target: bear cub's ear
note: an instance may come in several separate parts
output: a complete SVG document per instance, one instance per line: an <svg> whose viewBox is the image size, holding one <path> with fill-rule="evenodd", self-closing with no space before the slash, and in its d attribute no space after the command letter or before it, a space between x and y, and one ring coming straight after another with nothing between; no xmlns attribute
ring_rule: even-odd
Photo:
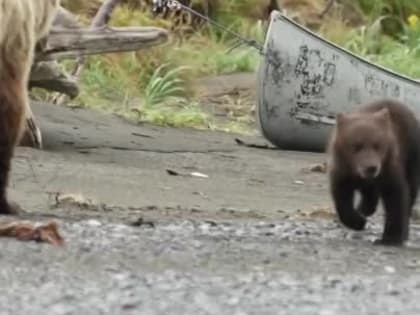
<svg viewBox="0 0 420 315"><path fill-rule="evenodd" d="M348 119L347 115L343 113L337 113L336 116L336 126L339 128L343 126L344 126Z"/></svg>
<svg viewBox="0 0 420 315"><path fill-rule="evenodd" d="M379 120L382 123L386 125L387 125L390 123L391 119L390 113L388 108L382 108L382 109L378 111L375 113L374 114L375 119Z"/></svg>

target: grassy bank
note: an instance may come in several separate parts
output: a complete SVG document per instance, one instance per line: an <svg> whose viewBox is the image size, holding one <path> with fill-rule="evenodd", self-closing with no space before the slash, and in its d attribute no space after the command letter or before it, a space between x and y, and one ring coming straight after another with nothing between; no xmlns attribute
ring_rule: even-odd
<svg viewBox="0 0 420 315"><path fill-rule="evenodd" d="M231 73L255 71L259 61L259 54L251 48L240 47L228 53L230 48L235 44L234 40L218 30L210 27L199 28L187 25L174 30L174 42L167 46L154 48L137 52L90 57L81 78L82 94L72 104L91 107L116 113L140 121L146 121L164 125L220 129L241 131L241 123L245 121L249 122L250 117L235 117L231 119L231 126L216 124L212 116L203 109L194 87L197 78ZM320 19L317 15L326 4L326 0L311 1L307 0L291 1L284 0L279 2L286 6L289 12L303 22L310 20L310 25L317 25L315 30L329 39L374 62L415 78L420 77L420 23L416 15L420 12L420 0L378 0L338 1L324 18ZM217 3L217 8L211 7L212 14L215 19L239 33L262 42L264 26L259 20L263 14L258 11L269 2L265 0L230 0ZM149 8L138 5L138 1L127 1L114 12L111 24L116 26L137 25L154 25L170 28L174 26L173 21L152 17ZM84 2L68 1L69 8L82 14L82 20L88 21L88 15L94 13L94 5L101 1ZM244 116L251 115L245 111Z"/></svg>

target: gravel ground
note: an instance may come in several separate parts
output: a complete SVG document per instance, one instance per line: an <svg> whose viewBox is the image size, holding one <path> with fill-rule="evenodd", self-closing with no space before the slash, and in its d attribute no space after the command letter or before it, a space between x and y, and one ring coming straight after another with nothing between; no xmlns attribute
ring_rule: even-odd
<svg viewBox="0 0 420 315"><path fill-rule="evenodd" d="M324 155L248 148L236 144L232 135L131 125L116 118L107 117L83 110L76 111L43 105L34 107L43 127L46 149L42 151L20 148L15 157L10 191L13 198L23 206L27 213L23 218L33 221L45 221L53 216L58 222L66 243L63 249L44 244L3 239L0 254L0 314L217 314L420 314L420 307L415 298L420 295L420 226L413 222L410 241L405 248L388 248L371 244L382 232L381 211L369 222L366 231L358 233L343 228L332 213L324 174L305 171L311 164L324 162ZM206 174L208 178L190 177L191 171ZM264 143L260 138L241 138L251 143ZM167 169L177 171L177 176L168 174Z"/></svg>
<svg viewBox="0 0 420 315"><path fill-rule="evenodd" d="M410 244L404 250L373 246L371 242L380 229L380 224L372 224L365 233L359 234L346 231L336 223L328 220L311 221L290 219L277 223L252 222L248 223L183 221L170 224L159 224L154 227L131 227L123 224L103 223L92 219L87 221L63 224L67 245L62 249L31 243L18 243L12 240L4 242L1 263L1 280L4 285L0 297L3 314L140 314L400 314L419 314L420 306L415 301L420 292L420 260L419 249ZM420 231L418 226L414 238L419 241Z"/></svg>

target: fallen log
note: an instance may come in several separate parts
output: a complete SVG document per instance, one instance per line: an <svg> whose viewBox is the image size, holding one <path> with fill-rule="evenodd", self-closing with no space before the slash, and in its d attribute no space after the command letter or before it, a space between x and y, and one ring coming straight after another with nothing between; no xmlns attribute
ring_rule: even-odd
<svg viewBox="0 0 420 315"><path fill-rule="evenodd" d="M35 87L44 89L65 94L71 98L74 98L78 96L80 91L77 80L76 80L66 73L62 71L59 65L56 61L51 61L47 62L43 61L35 64L32 68L31 76L29 84L30 89Z"/></svg>
<svg viewBox="0 0 420 315"><path fill-rule="evenodd" d="M43 51L38 51L35 58L35 62L65 59L71 59L86 55L90 55L122 52L135 51L163 44L167 42L169 38L168 31L164 29L155 27L126 27L116 28L105 26L100 28L88 29L84 28L76 29L77 28L69 29L53 29L49 35L47 44Z"/></svg>
<svg viewBox="0 0 420 315"><path fill-rule="evenodd" d="M91 30L92 29L106 26L111 18L112 13L120 2L120 0L105 0L100 7L96 13L90 25ZM80 56L77 60L70 73L74 80L78 82L80 78L80 75L86 63L86 56ZM68 95L64 94L57 93L52 99L52 103L60 105L65 103ZM60 19L57 14L57 21L56 25L60 23ZM62 17L66 19L71 18L71 16L64 16L62 13ZM70 15L71 13L67 11Z"/></svg>

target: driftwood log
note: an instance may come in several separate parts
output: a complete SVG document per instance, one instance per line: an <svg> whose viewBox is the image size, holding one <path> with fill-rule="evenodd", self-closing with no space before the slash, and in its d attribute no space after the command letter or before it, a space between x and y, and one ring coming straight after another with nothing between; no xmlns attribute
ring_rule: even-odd
<svg viewBox="0 0 420 315"><path fill-rule="evenodd" d="M115 28L105 25L100 27L90 28L83 28L78 22L76 17L62 7L58 13L48 38L42 40L38 45L34 64L32 68L29 87L38 87L53 91L62 93L72 98L77 96L79 92L79 87L76 79L70 74L65 73L59 66L57 60L68 59L75 59L90 55L134 51L148 48L166 43L169 38L169 34L167 30L155 27L125 27Z"/></svg>
<svg viewBox="0 0 420 315"><path fill-rule="evenodd" d="M133 51L151 47L165 43L168 38L168 34L166 30L155 27L125 27L115 28L104 26L103 27L88 29L53 29L49 35L47 45L44 50L37 53L36 57L36 61L41 61L74 58L85 55L89 55L111 53Z"/></svg>
<svg viewBox="0 0 420 315"><path fill-rule="evenodd" d="M90 27L94 29L106 26L108 23L114 10L120 2L120 0L105 0L102 5L97 12L92 21ZM86 62L86 56L79 56L71 72L71 76L73 77L75 83L77 84L77 80L79 80L80 75ZM52 100L53 104L61 104L65 103L69 95L62 93L56 93Z"/></svg>

